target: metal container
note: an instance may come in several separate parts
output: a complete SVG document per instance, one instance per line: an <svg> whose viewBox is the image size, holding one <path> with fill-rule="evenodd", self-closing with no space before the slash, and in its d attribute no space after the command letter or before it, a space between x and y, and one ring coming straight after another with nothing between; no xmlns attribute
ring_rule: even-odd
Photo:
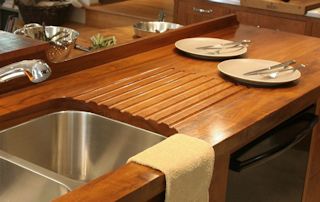
<svg viewBox="0 0 320 202"><path fill-rule="evenodd" d="M157 21L152 21L148 22L138 22L133 25L134 32L136 36L141 37L165 32L169 30L172 30L177 29L184 26L179 24L167 22Z"/></svg>
<svg viewBox="0 0 320 202"><path fill-rule="evenodd" d="M65 60L69 55L74 46L80 33L70 28L55 26L42 26L36 23L30 23L32 24L27 24L22 28L15 31L14 34L23 35L30 38L43 41L46 41L50 43L50 48L46 52L47 58L52 62L61 62Z"/></svg>

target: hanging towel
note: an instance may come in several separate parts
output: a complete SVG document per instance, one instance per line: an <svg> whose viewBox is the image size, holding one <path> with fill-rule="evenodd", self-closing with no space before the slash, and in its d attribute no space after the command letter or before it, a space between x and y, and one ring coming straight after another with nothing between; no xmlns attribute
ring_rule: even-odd
<svg viewBox="0 0 320 202"><path fill-rule="evenodd" d="M165 174L166 183L165 202L209 202L209 188L212 176L214 159L214 151L211 145L202 140L181 134L176 134L157 144L130 158L127 162L135 162L159 170Z"/></svg>

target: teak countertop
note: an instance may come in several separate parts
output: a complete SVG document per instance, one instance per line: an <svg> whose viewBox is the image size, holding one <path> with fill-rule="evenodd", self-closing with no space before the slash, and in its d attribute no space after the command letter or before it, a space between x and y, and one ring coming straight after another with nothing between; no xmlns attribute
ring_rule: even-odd
<svg viewBox="0 0 320 202"><path fill-rule="evenodd" d="M224 201L228 167L230 153L267 131L318 100L320 93L320 39L316 38L236 24L234 15L201 23L172 32L138 41L133 45L128 44L127 50L135 49L138 54L112 61L103 57L107 57L111 50L97 53L84 59L96 60L100 57L104 64L97 65L97 61L93 61L94 67L19 90L0 95L0 129L22 122L36 116L59 110L76 109L89 111L122 121L166 135L178 132L200 138L213 145L216 153L214 176L211 188L211 201ZM174 43L176 39L199 35L234 40L249 39L253 41L245 57L282 61L289 59L295 59L300 63L308 64L308 67L302 70L302 77L297 85L289 85L276 88L261 88L242 85L221 76L216 68L219 61L209 61L189 58L175 49ZM143 166L130 163L83 186L56 200L57 201L145 201L150 199L157 201L163 200L164 178L162 173ZM311 201L318 191L311 183L317 183L320 170L319 157L315 152L311 152L311 158L315 161L310 161L305 188L304 201ZM318 148L319 136L316 130L314 134L312 151ZM77 60L60 64L59 68L67 68L75 65ZM78 65L84 62L78 59ZM139 46L145 43L144 47Z"/></svg>

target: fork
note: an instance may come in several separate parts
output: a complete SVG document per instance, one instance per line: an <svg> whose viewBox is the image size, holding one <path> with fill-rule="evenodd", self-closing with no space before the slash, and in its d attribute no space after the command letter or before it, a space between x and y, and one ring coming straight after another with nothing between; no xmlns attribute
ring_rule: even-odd
<svg viewBox="0 0 320 202"><path fill-rule="evenodd" d="M280 72L291 71L293 72L299 69L307 67L306 66L305 64L301 64L297 67L293 67L291 68L281 69L276 71L265 73L261 73L260 75L264 76L271 79L275 79L275 78L279 77Z"/></svg>
<svg viewBox="0 0 320 202"><path fill-rule="evenodd" d="M241 40L243 41L238 41L227 43L211 45L203 46L195 48L198 49L203 50L214 49L223 49L232 48L243 45L244 46L249 44L250 42L251 44L251 40Z"/></svg>
<svg viewBox="0 0 320 202"><path fill-rule="evenodd" d="M216 49L216 50L212 52L208 52L206 53L212 55L221 54L221 51L226 49ZM230 53L238 51L243 49L244 48L246 47L244 46L239 46L239 48L229 51L223 53Z"/></svg>

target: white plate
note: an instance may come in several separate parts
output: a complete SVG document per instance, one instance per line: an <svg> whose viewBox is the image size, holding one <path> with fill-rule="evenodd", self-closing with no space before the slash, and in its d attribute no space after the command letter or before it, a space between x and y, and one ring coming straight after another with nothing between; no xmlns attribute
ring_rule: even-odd
<svg viewBox="0 0 320 202"><path fill-rule="evenodd" d="M282 84L298 80L301 76L301 74L298 70L294 71L290 71L280 72L278 78L271 78L261 75L243 75L244 73L268 67L274 65L279 64L279 62L257 59L233 59L231 60L224 61L218 64L218 70L222 73L242 82L258 85L265 85L269 86Z"/></svg>
<svg viewBox="0 0 320 202"><path fill-rule="evenodd" d="M242 55L246 53L248 49L244 46L225 49L221 50L219 53L215 53L214 54L215 50L209 50L197 49L197 47L201 47L204 46L221 44L228 43L232 42L232 41L215 38L197 37L199 38L188 38L180 40L175 43L176 48L195 57L209 59L211 59L228 58Z"/></svg>

